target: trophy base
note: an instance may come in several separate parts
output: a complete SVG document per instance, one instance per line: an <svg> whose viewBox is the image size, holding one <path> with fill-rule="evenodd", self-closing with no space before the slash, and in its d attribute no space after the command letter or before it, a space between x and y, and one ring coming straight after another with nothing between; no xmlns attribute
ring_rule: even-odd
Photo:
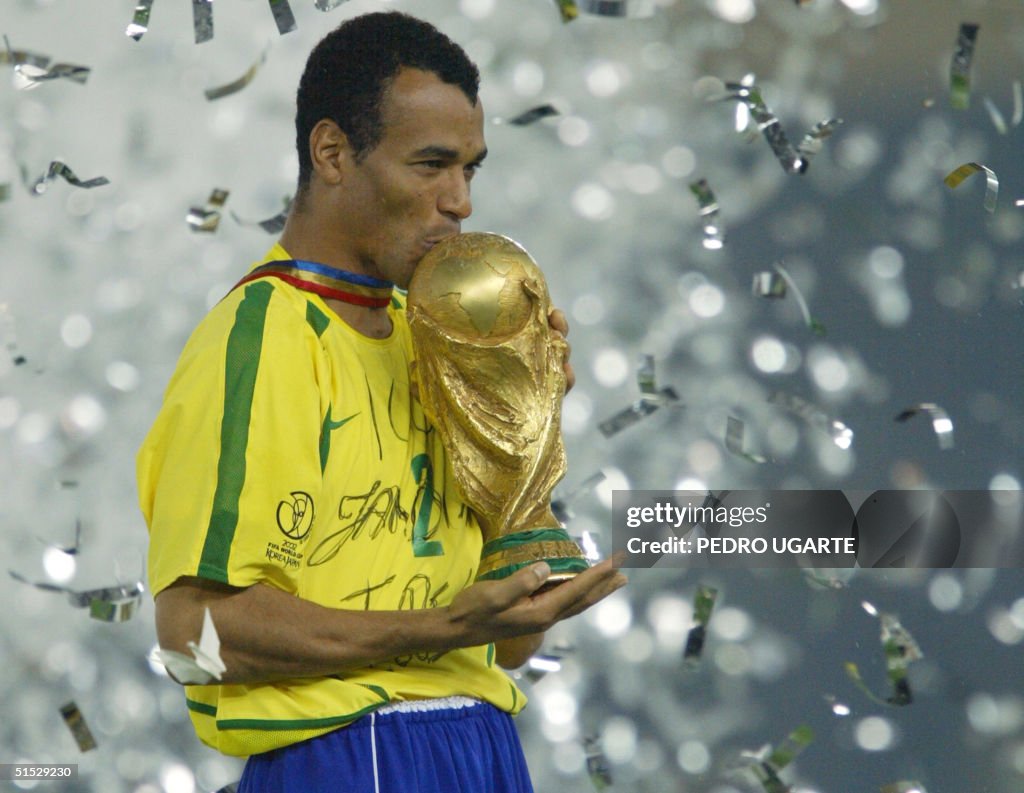
<svg viewBox="0 0 1024 793"><path fill-rule="evenodd" d="M587 569L589 565L580 548L568 535L564 529L560 528L526 530L505 535L486 543L481 552L481 560L476 581L503 579L523 568L542 561L546 562L552 571L545 585L560 583Z"/></svg>

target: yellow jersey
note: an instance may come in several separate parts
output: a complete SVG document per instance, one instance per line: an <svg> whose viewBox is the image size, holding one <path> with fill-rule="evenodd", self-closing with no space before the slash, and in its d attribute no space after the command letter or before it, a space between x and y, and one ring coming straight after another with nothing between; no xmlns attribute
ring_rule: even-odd
<svg viewBox="0 0 1024 793"><path fill-rule="evenodd" d="M411 341L403 307L397 297L387 309L395 327L388 339L371 339L354 330L333 313L318 294L270 274L242 283L211 310L190 337L166 391L163 406L137 457L139 501L150 532L148 575L154 597L181 576L198 576L241 588L262 583L329 608L386 610L443 607L475 579L482 541L479 526L457 492L439 439L410 390ZM186 686L186 702L199 738L226 754L245 756L270 750L334 730L391 701L462 695L481 699L513 714L522 709L526 698L494 661L494 644L441 653L417 653L330 676L248 685ZM277 244L260 264L290 259Z"/></svg>

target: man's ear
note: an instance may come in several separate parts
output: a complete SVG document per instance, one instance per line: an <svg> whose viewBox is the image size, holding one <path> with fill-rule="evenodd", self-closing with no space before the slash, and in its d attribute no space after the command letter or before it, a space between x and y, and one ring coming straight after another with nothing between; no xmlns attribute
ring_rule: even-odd
<svg viewBox="0 0 1024 793"><path fill-rule="evenodd" d="M321 119L312 129L309 139L310 155L313 169L326 184L337 185L342 183L345 171L352 160L352 150L346 135L336 123L329 119Z"/></svg>

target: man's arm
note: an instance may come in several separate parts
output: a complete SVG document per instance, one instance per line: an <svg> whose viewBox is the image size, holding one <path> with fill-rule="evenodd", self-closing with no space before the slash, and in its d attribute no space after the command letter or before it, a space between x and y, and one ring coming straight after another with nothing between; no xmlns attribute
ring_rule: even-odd
<svg viewBox="0 0 1024 793"><path fill-rule="evenodd" d="M221 644L221 657L227 669L219 683L243 684L328 675L417 651L445 651L525 636L525 640L506 645L524 651L533 639L560 620L576 615L622 586L627 580L608 560L553 588L537 593L550 573L544 562L522 570L503 580L479 582L460 592L448 607L421 610L363 611L327 608L260 583L242 590L195 578L181 578L156 596L156 627L161 648L187 654L187 642L199 639L205 608L209 607ZM505 662L518 660L506 654Z"/></svg>

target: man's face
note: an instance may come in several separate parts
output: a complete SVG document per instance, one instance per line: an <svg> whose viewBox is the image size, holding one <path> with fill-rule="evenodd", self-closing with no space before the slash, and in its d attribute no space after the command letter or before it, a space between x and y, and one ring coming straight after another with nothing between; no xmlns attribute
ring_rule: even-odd
<svg viewBox="0 0 1024 793"><path fill-rule="evenodd" d="M470 182L486 151L483 134L483 112L479 100L474 106L459 87L448 84L432 73L416 69L402 68L385 93L382 108L383 135L379 144L359 163L351 167L343 185L346 198L339 222L343 224L363 271L406 288L417 263L436 242L459 232L461 221L471 215Z"/></svg>

